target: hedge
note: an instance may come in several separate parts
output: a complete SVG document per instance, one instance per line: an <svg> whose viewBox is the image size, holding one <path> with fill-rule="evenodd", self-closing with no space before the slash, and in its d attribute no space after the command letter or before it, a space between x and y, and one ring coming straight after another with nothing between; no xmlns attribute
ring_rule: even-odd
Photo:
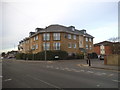
<svg viewBox="0 0 120 90"><path fill-rule="evenodd" d="M82 54L78 54L76 55L74 54L70 56L67 55L69 54L65 51L57 50L53 50L55 51L46 51L46 59L49 60L63 60L76 59L84 59L84 55ZM29 60L45 60L45 51L41 51L43 52L39 52L35 54L29 54L19 53L16 55L16 59ZM58 58L55 58L55 56L58 56Z"/></svg>
<svg viewBox="0 0 120 90"><path fill-rule="evenodd" d="M19 53L16 55L16 59L20 59L29 60L45 60L45 51L41 51L43 52L39 52L36 54L29 54ZM69 54L65 51L58 50L56 51L46 51L46 59L49 60L55 60L56 59L55 56L59 56L58 57L57 59L62 60L67 59L68 55Z"/></svg>

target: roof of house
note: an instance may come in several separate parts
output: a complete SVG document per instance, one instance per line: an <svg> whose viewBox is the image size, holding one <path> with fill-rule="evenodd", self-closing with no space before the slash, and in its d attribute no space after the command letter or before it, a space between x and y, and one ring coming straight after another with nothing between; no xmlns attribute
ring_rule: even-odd
<svg viewBox="0 0 120 90"><path fill-rule="evenodd" d="M106 45L109 45L113 43L114 42L107 41L104 41L94 44L94 46Z"/></svg>
<svg viewBox="0 0 120 90"><path fill-rule="evenodd" d="M51 25L45 28L46 29L41 28L43 29L40 28L38 32L38 33L49 32L67 32L72 34L81 35L85 35L86 37L95 38L93 36L87 33L83 33L83 30L78 30L74 28L76 27L72 26L67 27L62 25L54 24L55 25ZM86 31L86 30L85 29L85 31ZM37 34L37 33L36 32L36 34Z"/></svg>
<svg viewBox="0 0 120 90"><path fill-rule="evenodd" d="M48 27L44 28L38 28L34 29L37 31L35 32L30 32L30 36L24 39L24 41L31 37L32 37L40 33L49 32L65 32L78 35L82 35L86 37L95 38L93 36L87 33L86 32L86 30L82 29L84 30L79 30L78 30L74 28L76 27L72 26L67 27L62 25L56 24L52 24L54 25L49 25ZM85 31L85 33L83 32L84 31Z"/></svg>

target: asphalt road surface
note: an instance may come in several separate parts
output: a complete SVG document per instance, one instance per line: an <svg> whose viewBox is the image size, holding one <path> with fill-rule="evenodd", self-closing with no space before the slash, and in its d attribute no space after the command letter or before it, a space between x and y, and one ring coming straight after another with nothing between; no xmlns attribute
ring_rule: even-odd
<svg viewBox="0 0 120 90"><path fill-rule="evenodd" d="M71 61L63 62L65 61L57 62L32 62L22 61L8 60L4 60L2 64L3 64L2 70L3 70L2 74L3 76L2 81L3 79L2 84L3 88L60 88L58 89L63 88L118 88L118 82L120 82L120 81L118 81L118 71L100 69L96 69L88 67L83 66L79 67L76 65L80 63L80 61Z"/></svg>

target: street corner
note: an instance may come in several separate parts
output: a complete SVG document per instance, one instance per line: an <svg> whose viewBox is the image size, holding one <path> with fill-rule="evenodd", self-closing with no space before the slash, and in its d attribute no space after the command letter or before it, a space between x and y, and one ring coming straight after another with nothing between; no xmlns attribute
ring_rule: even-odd
<svg viewBox="0 0 120 90"><path fill-rule="evenodd" d="M82 67L80 66L88 67L90 65L86 64L77 64L77 66Z"/></svg>
<svg viewBox="0 0 120 90"><path fill-rule="evenodd" d="M47 63L54 63L54 61L47 61Z"/></svg>

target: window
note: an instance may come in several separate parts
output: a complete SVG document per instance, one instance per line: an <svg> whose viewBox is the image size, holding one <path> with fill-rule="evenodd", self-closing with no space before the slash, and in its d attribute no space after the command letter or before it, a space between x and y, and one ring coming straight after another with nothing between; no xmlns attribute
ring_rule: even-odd
<svg viewBox="0 0 120 90"><path fill-rule="evenodd" d="M72 31L75 31L75 29L76 28L72 27Z"/></svg>
<svg viewBox="0 0 120 90"><path fill-rule="evenodd" d="M56 40L60 40L60 33L53 33L53 39Z"/></svg>
<svg viewBox="0 0 120 90"><path fill-rule="evenodd" d="M36 45L36 49L38 49L38 45Z"/></svg>
<svg viewBox="0 0 120 90"><path fill-rule="evenodd" d="M89 38L89 41L92 42L92 38Z"/></svg>
<svg viewBox="0 0 120 90"><path fill-rule="evenodd" d="M73 44L73 48L76 48L76 44L77 43Z"/></svg>
<svg viewBox="0 0 120 90"><path fill-rule="evenodd" d="M43 43L43 50L50 50L50 43Z"/></svg>
<svg viewBox="0 0 120 90"><path fill-rule="evenodd" d="M57 42L53 44L54 48L54 50L60 50L60 44L61 43Z"/></svg>
<svg viewBox="0 0 120 90"><path fill-rule="evenodd" d="M86 41L88 41L88 38L86 38Z"/></svg>
<svg viewBox="0 0 120 90"><path fill-rule="evenodd" d="M68 48L72 48L72 44L70 43L68 43Z"/></svg>
<svg viewBox="0 0 120 90"><path fill-rule="evenodd" d="M92 46L90 44L90 50L92 50Z"/></svg>
<svg viewBox="0 0 120 90"><path fill-rule="evenodd" d="M34 37L34 42L36 39L36 37Z"/></svg>
<svg viewBox="0 0 120 90"><path fill-rule="evenodd" d="M88 49L88 45L86 45L86 49Z"/></svg>
<svg viewBox="0 0 120 90"><path fill-rule="evenodd" d="M76 40L76 35L73 35L73 39Z"/></svg>
<svg viewBox="0 0 120 90"><path fill-rule="evenodd" d="M68 34L68 39L71 39L71 34Z"/></svg>
<svg viewBox="0 0 120 90"><path fill-rule="evenodd" d="M38 36L36 36L36 40L38 40Z"/></svg>
<svg viewBox="0 0 120 90"><path fill-rule="evenodd" d="M50 34L49 33L45 33L44 32L43 37L44 42L45 40L49 41L50 39Z"/></svg>
<svg viewBox="0 0 120 90"><path fill-rule="evenodd" d="M35 45L32 45L32 50L35 50Z"/></svg>

